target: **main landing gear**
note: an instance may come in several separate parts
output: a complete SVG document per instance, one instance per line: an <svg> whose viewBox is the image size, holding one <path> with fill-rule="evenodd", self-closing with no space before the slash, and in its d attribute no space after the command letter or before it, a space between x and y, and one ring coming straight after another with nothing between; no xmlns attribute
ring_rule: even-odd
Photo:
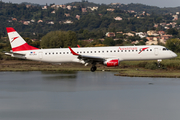
<svg viewBox="0 0 180 120"><path fill-rule="evenodd" d="M96 66L92 66L90 70L92 71L90 72L92 72L96 71L97 67Z"/></svg>
<svg viewBox="0 0 180 120"><path fill-rule="evenodd" d="M92 64L91 70L90 68L91 72L92 72L96 71L97 67L96 68L96 63L94 61Z"/></svg>

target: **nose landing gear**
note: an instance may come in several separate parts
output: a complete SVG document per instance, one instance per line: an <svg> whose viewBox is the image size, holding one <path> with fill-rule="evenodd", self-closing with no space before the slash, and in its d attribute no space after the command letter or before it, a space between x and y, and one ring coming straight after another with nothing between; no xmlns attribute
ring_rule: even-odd
<svg viewBox="0 0 180 120"><path fill-rule="evenodd" d="M160 68L161 67L160 63L163 61L160 59L158 59L157 62L158 67Z"/></svg>

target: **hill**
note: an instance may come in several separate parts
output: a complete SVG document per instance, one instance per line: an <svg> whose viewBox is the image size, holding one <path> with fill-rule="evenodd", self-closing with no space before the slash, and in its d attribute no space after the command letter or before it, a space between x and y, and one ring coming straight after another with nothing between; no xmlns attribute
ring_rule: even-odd
<svg viewBox="0 0 180 120"><path fill-rule="evenodd" d="M1 1L0 4L0 34L4 36L7 34L5 28L9 26L14 27L18 31L28 37L33 35L37 37L40 37L45 34L51 31L59 30L63 30L67 31L70 30L78 32L83 29L86 29L93 32L102 31L104 33L108 31L123 31L127 32L132 31L146 31L152 29L165 30L165 26L159 25L162 23L169 24L167 23L173 22L173 19L177 20L179 16L176 12L180 11L180 7L172 8L161 8L154 6L149 6L141 4L128 4L128 5L117 3L107 5L105 4L97 4L90 2L85 1L83 2L76 2L68 3L64 5L57 5L53 4L49 5L41 5L29 3L14 4L12 3L5 3ZM174 21L178 25L174 27L178 27L179 21ZM154 29L154 25L158 25L158 27ZM172 27L171 23L168 27Z"/></svg>

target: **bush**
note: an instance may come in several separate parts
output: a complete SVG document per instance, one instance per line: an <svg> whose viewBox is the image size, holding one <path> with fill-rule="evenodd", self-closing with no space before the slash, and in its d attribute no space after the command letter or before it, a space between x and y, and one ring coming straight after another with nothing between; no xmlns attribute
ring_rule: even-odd
<svg viewBox="0 0 180 120"><path fill-rule="evenodd" d="M138 65L138 67L144 67L149 63L145 62L140 62Z"/></svg>
<svg viewBox="0 0 180 120"><path fill-rule="evenodd" d="M152 63L147 63L145 66L146 69L149 69L154 70L158 68L157 63L155 62L150 62Z"/></svg>

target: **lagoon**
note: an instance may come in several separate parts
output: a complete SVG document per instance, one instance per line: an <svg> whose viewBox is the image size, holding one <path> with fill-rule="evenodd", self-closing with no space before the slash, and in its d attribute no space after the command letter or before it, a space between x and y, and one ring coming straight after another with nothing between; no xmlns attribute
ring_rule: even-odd
<svg viewBox="0 0 180 120"><path fill-rule="evenodd" d="M151 78L129 77L114 76L115 72L98 72L81 71L68 73L54 72L49 72L32 71L28 72L0 72L0 120L171 120L179 120L180 116L180 78Z"/></svg>

